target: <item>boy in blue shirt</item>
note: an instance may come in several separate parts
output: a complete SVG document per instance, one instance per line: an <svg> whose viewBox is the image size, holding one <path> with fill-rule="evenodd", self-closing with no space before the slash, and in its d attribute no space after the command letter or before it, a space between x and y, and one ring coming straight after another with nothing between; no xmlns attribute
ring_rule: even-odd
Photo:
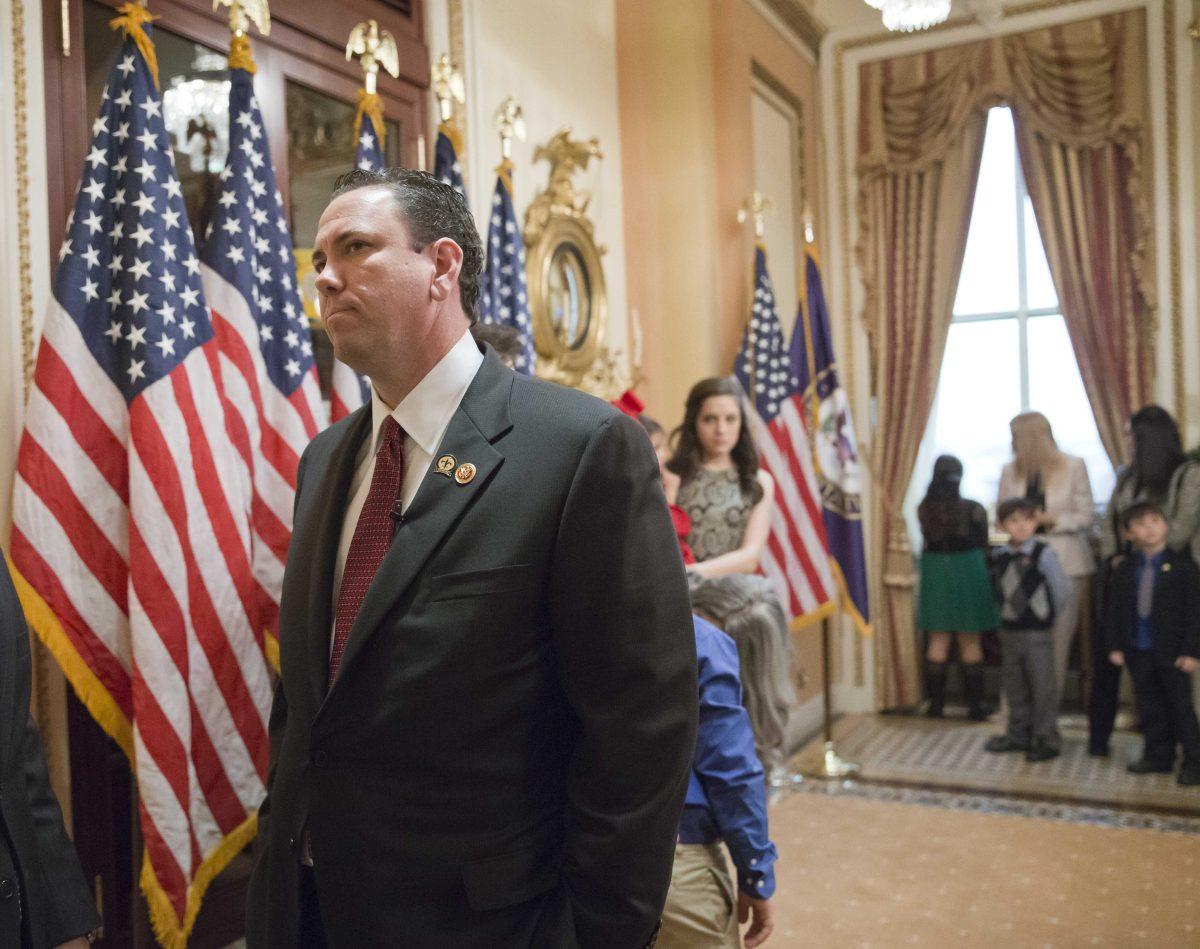
<svg viewBox="0 0 1200 949"><path fill-rule="evenodd" d="M1105 625L1112 664L1128 667L1134 687L1135 700L1144 741L1142 756L1127 767L1131 773L1170 773L1174 768L1177 746L1182 746L1182 763L1177 780L1180 785L1200 785L1200 726L1192 701L1192 675L1200 666L1200 569L1187 552L1166 548L1168 525L1160 507L1144 501L1130 506L1123 514L1124 528L1133 545L1133 552L1117 566Z"/></svg>
<svg viewBox="0 0 1200 949"><path fill-rule="evenodd" d="M778 854L768 835L764 770L756 755L749 717L742 705L737 647L731 638L706 620L693 615L699 670L700 715L695 757L684 806L670 888L657 945L658 949L737 949L740 945L737 923L751 921L744 944L747 949L763 945L773 930L771 899L775 888L773 867ZM736 898L719 843L724 840L738 874Z"/></svg>

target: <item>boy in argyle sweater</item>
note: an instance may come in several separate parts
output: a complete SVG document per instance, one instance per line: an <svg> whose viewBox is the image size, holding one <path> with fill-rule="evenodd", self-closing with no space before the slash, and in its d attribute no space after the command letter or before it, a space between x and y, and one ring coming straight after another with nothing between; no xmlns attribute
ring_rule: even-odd
<svg viewBox="0 0 1200 949"><path fill-rule="evenodd" d="M1069 582L1053 549L1037 536L1037 505L1025 498L1011 498L1001 503L996 514L1000 526L1009 536L1008 544L993 554L993 574L1001 622L1002 685L1009 708L1007 733L990 738L984 748L991 753L1022 752L1030 763L1051 760L1059 755L1060 737L1057 728L1059 698L1054 662L1052 631L1056 615L1068 596Z"/></svg>

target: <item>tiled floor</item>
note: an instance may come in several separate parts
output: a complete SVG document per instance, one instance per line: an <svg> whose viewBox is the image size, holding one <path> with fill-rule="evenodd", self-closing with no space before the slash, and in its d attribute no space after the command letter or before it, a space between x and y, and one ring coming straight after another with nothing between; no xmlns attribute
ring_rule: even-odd
<svg viewBox="0 0 1200 949"><path fill-rule="evenodd" d="M840 755L862 766L862 778L869 782L901 783L921 787L965 789L1060 801L1087 802L1200 816L1200 788L1181 788L1170 775L1130 775L1124 767L1140 753L1140 737L1126 731L1114 734L1110 759L1088 757L1084 731L1064 728L1063 755L1052 761L1028 765L1020 754L989 754L982 749L987 737L997 732L996 725L896 716L865 715L849 716L836 723L833 736ZM820 749L820 741L812 742L792 763L806 762Z"/></svg>

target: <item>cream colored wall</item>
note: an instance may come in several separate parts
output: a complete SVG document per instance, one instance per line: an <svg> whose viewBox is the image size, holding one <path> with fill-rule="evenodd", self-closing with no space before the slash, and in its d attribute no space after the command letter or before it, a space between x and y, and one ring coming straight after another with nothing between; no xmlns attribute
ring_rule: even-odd
<svg viewBox="0 0 1200 949"><path fill-rule="evenodd" d="M721 317L718 306L717 161L710 23L706 5L690 0L616 0L620 109L624 162L626 242L623 251L627 262L630 307L638 312L645 336L642 393L649 412L669 427L678 422L686 392L694 381L717 370L721 360Z"/></svg>
<svg viewBox="0 0 1200 949"><path fill-rule="evenodd" d="M12 480L17 446L23 422L24 392L22 319L32 319L36 333L48 299L50 274L49 240L47 235L46 160L43 114L44 108L40 2L10 0L0 5L0 127L6 130L0 137L0 306L0 544L6 548L10 529ZM18 16L23 29L14 33Z"/></svg>
<svg viewBox="0 0 1200 949"><path fill-rule="evenodd" d="M533 151L563 126L571 126L574 138L598 137L603 157L577 178L577 185L593 194L588 210L596 226L596 244L609 249L603 260L608 293L609 316L608 345L628 353L628 327L622 193L623 172L618 106L615 10L610 2L564 3L552 0L462 0L467 92L467 187L472 208L485 233L501 150L492 119L504 98L512 94L523 107L528 136L525 142L513 141L515 203L522 220L526 207L547 182L549 166L544 162L533 164ZM448 0L427 0L427 36L433 58L450 49Z"/></svg>
<svg viewBox="0 0 1200 949"><path fill-rule="evenodd" d="M777 303L778 314L786 333L790 333L799 295L798 282L803 272L794 250L804 240L798 170L800 166L799 117L791 105L760 83L755 83L751 99L753 137L754 187L772 202L771 211L764 218L764 243Z"/></svg>

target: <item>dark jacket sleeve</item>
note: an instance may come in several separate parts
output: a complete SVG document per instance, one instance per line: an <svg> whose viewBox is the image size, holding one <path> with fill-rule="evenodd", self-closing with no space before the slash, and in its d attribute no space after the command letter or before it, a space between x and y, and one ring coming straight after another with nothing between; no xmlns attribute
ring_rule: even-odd
<svg viewBox="0 0 1200 949"><path fill-rule="evenodd" d="M1200 659L1200 569L1188 553L1184 553L1176 559L1185 573L1184 594L1185 604L1181 614L1183 621L1186 625L1183 640L1183 655Z"/></svg>
<svg viewBox="0 0 1200 949"><path fill-rule="evenodd" d="M1128 631L1123 628L1127 621L1127 592L1130 582L1128 574L1132 567L1132 560L1127 559L1118 566L1110 569L1111 587L1107 597L1103 619L1103 627L1107 651L1125 650Z"/></svg>
<svg viewBox="0 0 1200 949"><path fill-rule="evenodd" d="M59 804L51 788L40 736L32 719L26 719L21 756L29 808L33 823L33 834L37 849L37 864L42 876L42 888L29 894L31 912L41 916L41 932L50 947L90 933L101 924L76 852L66 832Z"/></svg>
<svg viewBox="0 0 1200 949"><path fill-rule="evenodd" d="M579 724L568 770L563 879L580 946L590 949L641 949L656 930L670 880L676 834L694 750L698 710L696 656L686 579L652 448L639 424L622 415L609 418L593 433L582 455L562 513L551 576L551 617L561 685Z"/></svg>

